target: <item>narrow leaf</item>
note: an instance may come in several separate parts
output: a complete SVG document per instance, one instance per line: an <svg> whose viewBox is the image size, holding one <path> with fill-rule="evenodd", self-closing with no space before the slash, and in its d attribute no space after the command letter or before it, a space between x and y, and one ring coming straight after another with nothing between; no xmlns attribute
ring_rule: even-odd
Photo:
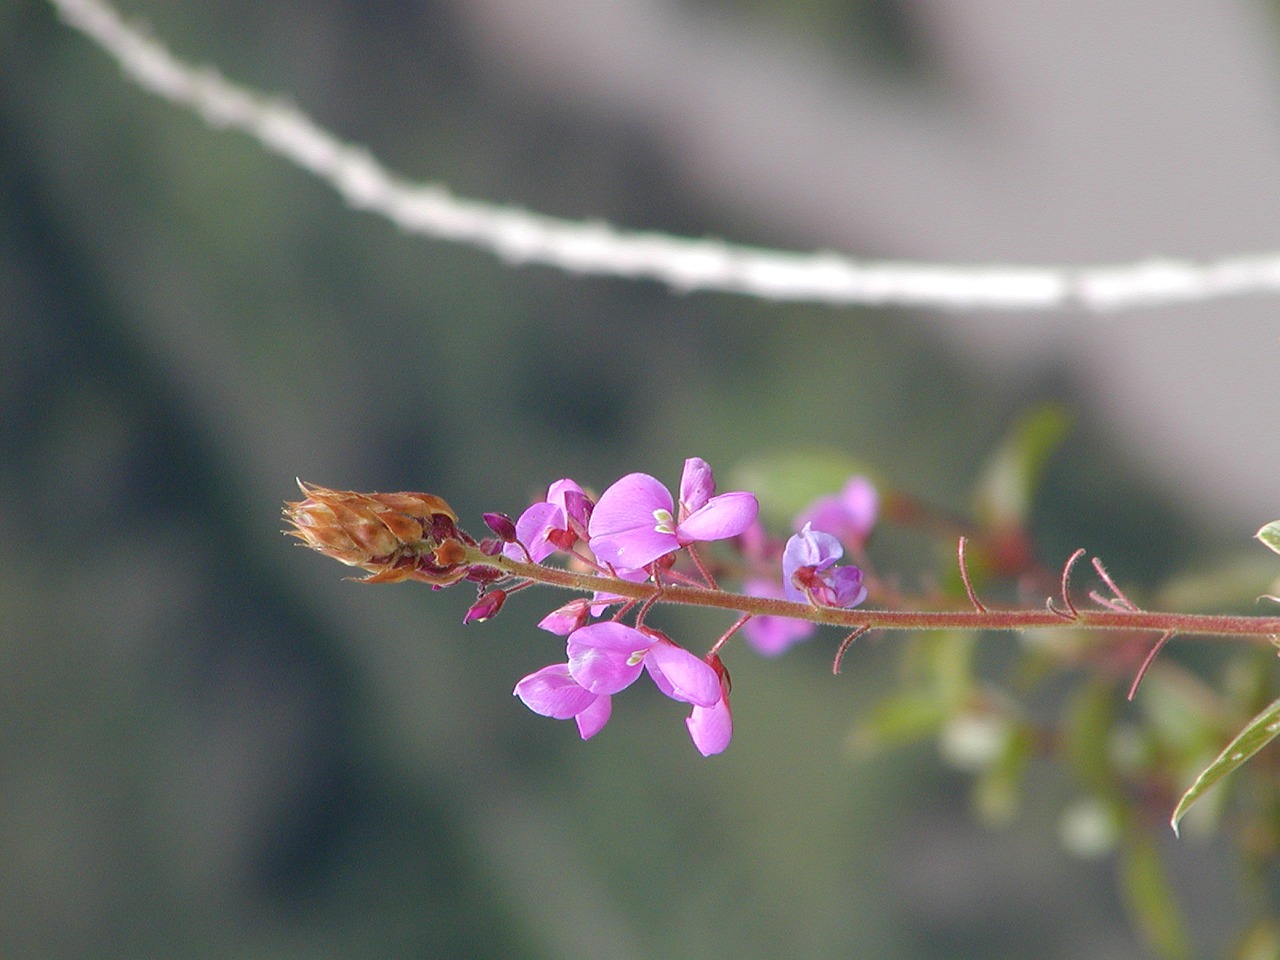
<svg viewBox="0 0 1280 960"><path fill-rule="evenodd" d="M1277 699L1251 720L1209 766L1205 769L1182 797L1174 811L1170 822L1176 836L1180 821L1189 809L1211 788L1245 762L1280 733L1280 699Z"/></svg>
<svg viewBox="0 0 1280 960"><path fill-rule="evenodd" d="M1066 722L1062 732L1065 755L1079 779L1099 795L1110 796L1116 792L1117 777L1114 766L1115 756L1113 741L1116 708L1113 688L1107 683L1096 680L1086 684L1074 695L1066 713Z"/></svg>
<svg viewBox="0 0 1280 960"><path fill-rule="evenodd" d="M1274 552L1280 553L1280 520L1269 522L1258 530L1255 536L1265 545Z"/></svg>

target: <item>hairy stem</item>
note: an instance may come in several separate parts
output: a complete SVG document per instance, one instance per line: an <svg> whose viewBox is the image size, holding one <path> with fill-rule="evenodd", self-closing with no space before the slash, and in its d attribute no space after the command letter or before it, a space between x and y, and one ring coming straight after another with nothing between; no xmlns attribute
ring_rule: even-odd
<svg viewBox="0 0 1280 960"><path fill-rule="evenodd" d="M1055 611L1051 609L981 609L954 611L911 611L832 608L703 588L664 584L660 591L650 583L636 583L609 577L514 561L504 557L488 557L476 551L475 562L499 569L511 576L587 593L610 594L639 601L709 607L758 616L784 616L854 630L932 630L945 629L998 631L1053 628L1141 631L1199 636L1248 637L1269 642L1280 635L1280 617L1177 613L1121 609Z"/></svg>

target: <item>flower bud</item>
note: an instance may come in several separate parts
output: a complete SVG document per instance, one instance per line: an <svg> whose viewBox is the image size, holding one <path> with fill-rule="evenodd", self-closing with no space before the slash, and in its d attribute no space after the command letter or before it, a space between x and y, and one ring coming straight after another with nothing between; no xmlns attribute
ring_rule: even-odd
<svg viewBox="0 0 1280 960"><path fill-rule="evenodd" d="M483 518L487 526L505 543L515 542L517 538L516 525L510 517L501 513L484 513Z"/></svg>
<svg viewBox="0 0 1280 960"><path fill-rule="evenodd" d="M457 539L456 515L443 499L429 494L415 493L364 494L352 491L338 491L298 481L306 500L286 503L284 515L294 529L285 531L311 548L351 566L357 566L372 573L367 582L391 582L415 578L440 586L456 582L466 575L465 552Z"/></svg>
<svg viewBox="0 0 1280 960"><path fill-rule="evenodd" d="M507 592L499 588L495 588L481 595L477 600L468 610L463 619L464 624L475 622L483 622L491 618L499 612L503 605L507 596Z"/></svg>
<svg viewBox="0 0 1280 960"><path fill-rule="evenodd" d="M590 615L590 601L585 598L580 598L569 602L546 616L539 622L538 627L558 635L567 636L587 623Z"/></svg>
<svg viewBox="0 0 1280 960"><path fill-rule="evenodd" d="M730 693L732 686L732 682L727 668L718 654L709 654L705 659L708 664L714 669L720 678L724 692L726 696Z"/></svg>
<svg viewBox="0 0 1280 960"><path fill-rule="evenodd" d="M594 504L586 494L575 490L567 490L564 495L565 514L569 530L575 534L577 538L584 540L589 539L588 527Z"/></svg>

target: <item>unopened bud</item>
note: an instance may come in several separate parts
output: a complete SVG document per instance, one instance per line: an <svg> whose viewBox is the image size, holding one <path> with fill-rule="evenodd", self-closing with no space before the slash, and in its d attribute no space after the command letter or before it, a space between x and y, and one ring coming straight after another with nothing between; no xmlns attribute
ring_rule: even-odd
<svg viewBox="0 0 1280 960"><path fill-rule="evenodd" d="M505 578L509 574L498 568L477 564L469 565L465 579L476 584L487 585Z"/></svg>
<svg viewBox="0 0 1280 960"><path fill-rule="evenodd" d="M594 504L587 495L575 490L566 490L564 497L565 511L569 529L580 539L585 540L589 539L588 527Z"/></svg>
<svg viewBox="0 0 1280 960"><path fill-rule="evenodd" d="M731 690L732 684L728 669L727 668L718 654L711 654L706 657L706 661L715 671L720 678L723 690L727 696Z"/></svg>
<svg viewBox="0 0 1280 960"><path fill-rule="evenodd" d="M453 583L465 576L464 552L457 538L456 515L442 498L422 493L364 493L334 490L298 481L306 500L285 503L284 515L294 529L285 532L302 540L306 545L345 564L370 571L369 581L382 583L414 578L440 586Z"/></svg>
<svg viewBox="0 0 1280 960"><path fill-rule="evenodd" d="M517 536L515 522L508 516L501 513L484 513L483 518L487 526L505 543L515 542Z"/></svg>
<svg viewBox="0 0 1280 960"><path fill-rule="evenodd" d="M569 602L546 616L539 622L538 627L558 635L567 636L575 630L585 625L590 615L590 601L585 598L580 598Z"/></svg>
<svg viewBox="0 0 1280 960"><path fill-rule="evenodd" d="M468 610L463 619L464 624L475 622L484 622L498 613L502 607L507 596L507 592L499 588L495 588L481 595L477 600Z"/></svg>

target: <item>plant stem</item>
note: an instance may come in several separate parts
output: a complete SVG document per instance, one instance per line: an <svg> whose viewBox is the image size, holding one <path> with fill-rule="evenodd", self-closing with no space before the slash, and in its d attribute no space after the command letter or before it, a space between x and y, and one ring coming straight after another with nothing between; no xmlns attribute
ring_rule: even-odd
<svg viewBox="0 0 1280 960"><path fill-rule="evenodd" d="M1269 641L1280 636L1280 617L1197 614L1110 609L1071 610L1039 609L981 609L954 611L905 611L824 607L703 588L664 584L660 589L647 582L635 583L612 577L486 556L476 551L475 563L497 568L514 577L587 593L598 593L649 602L698 606L737 611L754 616L782 616L849 629L892 630L984 630L999 631L1056 628L1138 631L1200 636L1246 637Z"/></svg>

